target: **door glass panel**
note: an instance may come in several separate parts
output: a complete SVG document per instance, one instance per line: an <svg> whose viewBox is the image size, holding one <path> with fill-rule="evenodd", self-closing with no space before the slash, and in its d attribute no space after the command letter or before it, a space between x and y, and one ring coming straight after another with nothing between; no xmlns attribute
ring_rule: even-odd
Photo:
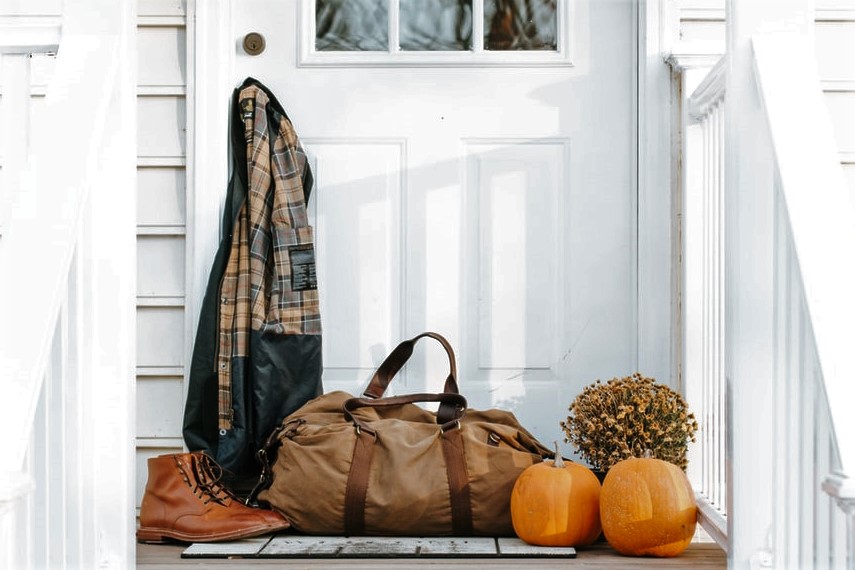
<svg viewBox="0 0 855 570"><path fill-rule="evenodd" d="M426 51L463 51L471 49L472 31L472 0L400 0L400 21L399 43L401 50Z"/></svg>
<svg viewBox="0 0 855 570"><path fill-rule="evenodd" d="M315 50L320 51L386 51L388 47L388 0L316 0L316 27Z"/></svg>
<svg viewBox="0 0 855 570"><path fill-rule="evenodd" d="M557 21L556 0L484 0L484 49L489 50L557 50Z"/></svg>

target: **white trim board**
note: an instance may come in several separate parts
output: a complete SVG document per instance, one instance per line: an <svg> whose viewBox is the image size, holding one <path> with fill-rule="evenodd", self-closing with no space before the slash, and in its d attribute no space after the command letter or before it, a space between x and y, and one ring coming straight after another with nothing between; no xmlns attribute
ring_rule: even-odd
<svg viewBox="0 0 855 570"><path fill-rule="evenodd" d="M636 90L637 94L636 125L636 221L637 250L636 269L637 281L635 305L637 312L637 370L662 382L678 387L681 352L674 329L679 310L677 293L679 286L679 248L674 239L679 237L674 228L677 217L672 194L671 149L672 124L671 95L671 73L666 61L667 38L661 24L665 15L661 3L651 0L640 0L637 5L636 34Z"/></svg>

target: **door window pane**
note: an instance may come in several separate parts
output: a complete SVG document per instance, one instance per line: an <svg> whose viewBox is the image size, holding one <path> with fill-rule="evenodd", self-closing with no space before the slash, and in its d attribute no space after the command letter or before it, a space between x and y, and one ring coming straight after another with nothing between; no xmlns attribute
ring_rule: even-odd
<svg viewBox="0 0 855 570"><path fill-rule="evenodd" d="M316 0L316 29L315 50L320 51L386 51L388 47L388 0Z"/></svg>
<svg viewBox="0 0 855 570"><path fill-rule="evenodd" d="M400 0L399 45L402 50L423 51L463 51L471 49L472 31L472 0Z"/></svg>
<svg viewBox="0 0 855 570"><path fill-rule="evenodd" d="M571 20L573 3L589 0L293 0L301 4L299 31L299 65L343 66L482 65L499 67L507 65L573 65L569 37L576 25Z"/></svg>
<svg viewBox="0 0 855 570"><path fill-rule="evenodd" d="M489 50L557 50L557 25L556 0L484 0L484 49Z"/></svg>

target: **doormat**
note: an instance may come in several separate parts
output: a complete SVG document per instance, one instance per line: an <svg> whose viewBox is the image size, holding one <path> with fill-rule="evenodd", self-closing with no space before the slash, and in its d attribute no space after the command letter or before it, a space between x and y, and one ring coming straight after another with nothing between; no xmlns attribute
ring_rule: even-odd
<svg viewBox="0 0 855 570"><path fill-rule="evenodd" d="M343 558L452 558L576 558L576 550L571 547L542 547L530 545L516 538L493 538L485 537L465 538L443 537L432 538L404 537L338 537L275 535L276 536L217 543L194 543L182 552L181 558Z"/></svg>

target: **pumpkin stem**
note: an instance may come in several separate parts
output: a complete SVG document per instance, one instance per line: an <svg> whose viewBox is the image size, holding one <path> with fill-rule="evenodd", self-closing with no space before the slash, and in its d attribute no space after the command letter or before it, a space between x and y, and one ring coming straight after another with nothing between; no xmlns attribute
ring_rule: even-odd
<svg viewBox="0 0 855 570"><path fill-rule="evenodd" d="M553 466L557 468L564 468L565 466L563 459L559 451L557 440L554 440L555 453Z"/></svg>

